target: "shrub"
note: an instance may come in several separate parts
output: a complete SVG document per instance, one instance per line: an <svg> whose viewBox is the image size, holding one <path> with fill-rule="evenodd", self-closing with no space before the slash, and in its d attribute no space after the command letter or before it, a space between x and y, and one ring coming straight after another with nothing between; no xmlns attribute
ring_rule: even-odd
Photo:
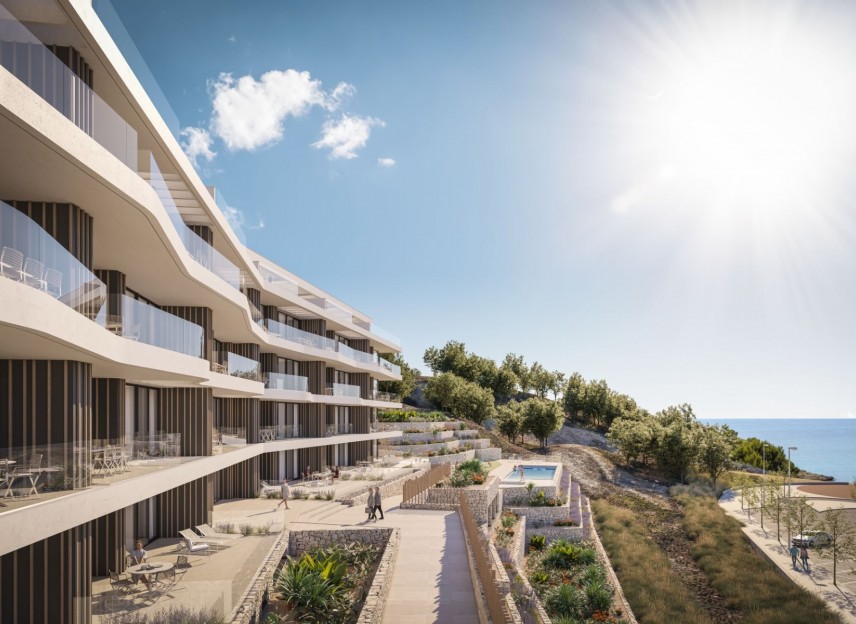
<svg viewBox="0 0 856 624"><path fill-rule="evenodd" d="M230 534L234 534L237 532L233 523L223 522L216 524L215 528L219 533Z"/></svg>
<svg viewBox="0 0 856 624"><path fill-rule="evenodd" d="M530 549L535 550L542 550L546 544L546 540L545 536L541 535L534 535L530 537L529 544Z"/></svg>
<svg viewBox="0 0 856 624"><path fill-rule="evenodd" d="M351 473L347 472L343 472L340 476L340 479L344 481L346 480L350 480L352 476Z"/></svg>
<svg viewBox="0 0 856 624"><path fill-rule="evenodd" d="M306 490L298 488L294 488L291 492L292 498L300 500L304 500L309 498L309 494Z"/></svg>
<svg viewBox="0 0 856 624"><path fill-rule="evenodd" d="M569 519L561 519L554 522L554 526L563 527L572 527L577 526L573 520Z"/></svg>
<svg viewBox="0 0 856 624"><path fill-rule="evenodd" d="M593 549L570 543L565 540L556 540L551 545L544 559L544 565L548 567L567 570L579 564L587 565L593 563L596 559L596 555Z"/></svg>
<svg viewBox="0 0 856 624"><path fill-rule="evenodd" d="M272 522L267 522L265 525L259 526L255 528L257 535L267 535L270 533Z"/></svg>
<svg viewBox="0 0 856 624"><path fill-rule="evenodd" d="M105 624L224 624L227 620L218 612L213 610L209 611L205 609L198 611L182 606L172 606L167 609L148 614L137 611L133 612L113 614L101 616L100 621Z"/></svg>
<svg viewBox="0 0 856 624"><path fill-rule="evenodd" d="M584 604L583 598L579 591L571 584L563 584L558 587L550 591L546 595L544 603L550 615L557 615L561 617L574 618L578 617L582 612Z"/></svg>
<svg viewBox="0 0 856 624"><path fill-rule="evenodd" d="M245 537L252 535L255 531L255 529L252 525L248 524L241 524L239 527L241 534Z"/></svg>
<svg viewBox="0 0 856 624"><path fill-rule="evenodd" d="M519 519L517 515L513 513L506 512L501 515L501 522L504 528L509 528L515 525Z"/></svg>
<svg viewBox="0 0 856 624"><path fill-rule="evenodd" d="M328 501L332 501L334 498L334 491L332 490L324 490L326 491L322 492L324 499Z"/></svg>
<svg viewBox="0 0 856 624"><path fill-rule="evenodd" d="M393 409L395 410L384 410L378 412L377 420L380 422L442 422L447 420L446 414L438 411L432 411L426 412L410 410Z"/></svg>
<svg viewBox="0 0 856 624"><path fill-rule="evenodd" d="M612 606L613 598L613 593L612 588L603 581L590 581L584 588L586 599L586 607L588 614L592 614L597 611L608 612Z"/></svg>

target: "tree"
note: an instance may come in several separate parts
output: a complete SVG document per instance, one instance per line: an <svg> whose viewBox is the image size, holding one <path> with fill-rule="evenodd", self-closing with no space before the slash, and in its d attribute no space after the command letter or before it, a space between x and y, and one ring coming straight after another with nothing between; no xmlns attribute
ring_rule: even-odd
<svg viewBox="0 0 856 624"><path fill-rule="evenodd" d="M512 371L517 377L520 391L525 393L531 387L529 377L529 369L526 364L523 357L513 353L508 353L504 359L501 368L506 368Z"/></svg>
<svg viewBox="0 0 856 624"><path fill-rule="evenodd" d="M523 435L523 414L521 409L522 403L513 401L505 405L498 407L496 419L499 432L514 443L517 437Z"/></svg>
<svg viewBox="0 0 856 624"><path fill-rule="evenodd" d="M787 513L787 499L784 488L785 479L781 474L768 475L764 483L764 491L763 498L762 513L766 513L770 518L776 520L777 534L777 540L781 543L781 522L785 517Z"/></svg>
<svg viewBox="0 0 856 624"><path fill-rule="evenodd" d="M555 402L558 400L558 394L563 390L565 383L565 374L562 372L557 370L552 372L551 384L550 389L553 393Z"/></svg>
<svg viewBox="0 0 856 624"><path fill-rule="evenodd" d="M464 381L453 392L450 408L451 413L456 417L468 419L480 424L485 420L492 418L495 413L495 404L493 395L491 391L471 382Z"/></svg>
<svg viewBox="0 0 856 624"><path fill-rule="evenodd" d="M732 453L732 460L759 468L765 468L769 472L786 472L788 463L787 455L781 447L760 439L753 437L738 442ZM795 465L791 463L792 473L798 474L799 470Z"/></svg>
<svg viewBox="0 0 856 624"><path fill-rule="evenodd" d="M411 394L416 386L418 378L421 374L419 370L414 367L409 366L400 353L398 354L381 354L380 357L397 365L400 367L402 379L399 381L381 381L377 384L379 390L397 395L403 399Z"/></svg>
<svg viewBox="0 0 856 624"><path fill-rule="evenodd" d="M817 512L809 502L803 496L798 496L790 498L787 505L788 509L789 531L792 530L796 531L797 535L803 534L807 531L811 530L817 525Z"/></svg>
<svg viewBox="0 0 856 624"><path fill-rule="evenodd" d="M597 427L602 428L605 421L604 417L608 408L610 397L610 389L605 380L590 381L585 388L583 406L583 413L586 419L592 424Z"/></svg>
<svg viewBox="0 0 856 624"><path fill-rule="evenodd" d="M547 394L550 390L553 384L552 374L543 367L540 363L536 361L531 366L528 374L529 382L538 397L543 399L547 397Z"/></svg>
<svg viewBox="0 0 856 624"><path fill-rule="evenodd" d="M424 392L425 398L439 408L450 412L453 401L453 396L464 380L453 373L441 373L428 380Z"/></svg>
<svg viewBox="0 0 856 624"><path fill-rule="evenodd" d="M524 430L538 439L542 449L546 447L549 436L561 428L563 420L563 412L557 403L539 398L528 399L523 404L523 412L524 416L523 423Z"/></svg>
<svg viewBox="0 0 856 624"><path fill-rule="evenodd" d="M575 372L568 379L563 392L563 405L566 413L568 413L573 421L582 415L584 408L586 381L579 373Z"/></svg>
<svg viewBox="0 0 856 624"><path fill-rule="evenodd" d="M724 471L734 446L733 432L725 426L711 426L701 425L698 435L698 451L697 462L701 469L709 474L715 487L718 478Z"/></svg>
<svg viewBox="0 0 856 624"><path fill-rule="evenodd" d="M693 464L698 454L699 442L698 431L699 427L690 405L685 404L677 406L671 406L657 413L656 418L661 426L656 454L657 464L665 471L684 483Z"/></svg>
<svg viewBox="0 0 856 624"><path fill-rule="evenodd" d="M856 525L847 516L847 512L842 505L835 509L830 509L823 513L820 523L820 528L830 536L830 541L827 547L817 553L821 556L831 559L833 564L833 584L837 586L837 566L839 561L851 561L856 559Z"/></svg>
<svg viewBox="0 0 856 624"><path fill-rule="evenodd" d="M625 457L625 461L628 466L639 458L644 458L651 448L652 444L656 444L656 435L650 416L646 418L625 417L617 419L613 422L606 437L617 446L621 454Z"/></svg>
<svg viewBox="0 0 856 624"><path fill-rule="evenodd" d="M456 341L448 341L445 346L440 349L434 347L430 347L425 351L423 359L425 363L434 375L445 372L452 372L460 376L460 372L465 368L467 356L464 343Z"/></svg>
<svg viewBox="0 0 856 624"><path fill-rule="evenodd" d="M495 396L504 398L509 397L515 392L519 382L518 378L514 371L507 367L503 364L497 371L493 388Z"/></svg>

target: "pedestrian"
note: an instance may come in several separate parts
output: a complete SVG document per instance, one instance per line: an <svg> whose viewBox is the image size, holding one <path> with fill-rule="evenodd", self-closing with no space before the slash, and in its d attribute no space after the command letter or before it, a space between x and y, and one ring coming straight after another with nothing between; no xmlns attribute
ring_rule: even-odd
<svg viewBox="0 0 856 624"><path fill-rule="evenodd" d="M381 505L381 495L379 487L375 487L374 492L374 510L375 514L379 511L381 515L381 520L384 520L384 516L383 511ZM375 520L377 520L376 515L375 516Z"/></svg>
<svg viewBox="0 0 856 624"><path fill-rule="evenodd" d="M308 480L310 479L311 473L311 469L309 465L307 465L305 474L305 478Z"/></svg>
<svg viewBox="0 0 856 624"><path fill-rule="evenodd" d="M800 549L800 558L804 569L807 571L809 570L808 563L809 556L808 551L804 544Z"/></svg>
<svg viewBox="0 0 856 624"><path fill-rule="evenodd" d="M521 465L518 467L519 475L519 481L523 482L525 479L525 474L524 467L525 466Z"/></svg>
<svg viewBox="0 0 856 624"><path fill-rule="evenodd" d="M285 509L289 511L288 501L290 494L290 488L288 484L286 479L283 479L281 485L281 497L282 499L275 509L275 511L283 504L285 504Z"/></svg>
<svg viewBox="0 0 856 624"><path fill-rule="evenodd" d="M792 565L795 570L797 566L797 558L799 554L799 548L793 543L789 551L792 559Z"/></svg>
<svg viewBox="0 0 856 624"><path fill-rule="evenodd" d="M368 516L367 521L371 520L376 519L375 514L375 505L374 490L370 488L367 499L365 511L367 512Z"/></svg>

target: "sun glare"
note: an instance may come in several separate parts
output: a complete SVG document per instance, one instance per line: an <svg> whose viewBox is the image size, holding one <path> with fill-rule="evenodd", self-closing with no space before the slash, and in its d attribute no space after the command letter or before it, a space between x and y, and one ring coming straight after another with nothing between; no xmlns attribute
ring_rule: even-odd
<svg viewBox="0 0 856 624"><path fill-rule="evenodd" d="M644 141L650 141L660 160L658 172L669 171L671 183L700 199L690 207L714 207L721 217L735 212L782 220L811 209L826 201L854 141L853 111L854 97L849 51L841 49L815 29L802 29L797 19L780 20L777 15L754 15L752 19L727 19L721 15L714 21L702 22L682 31L659 56L667 58L661 80L647 96L651 118L646 119Z"/></svg>

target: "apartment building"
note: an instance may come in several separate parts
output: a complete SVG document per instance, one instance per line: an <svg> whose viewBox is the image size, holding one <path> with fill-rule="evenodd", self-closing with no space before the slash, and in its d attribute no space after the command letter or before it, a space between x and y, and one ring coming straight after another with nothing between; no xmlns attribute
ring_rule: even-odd
<svg viewBox="0 0 856 624"><path fill-rule="evenodd" d="M307 466L350 465L375 455L378 439L398 434L374 431L377 408L400 407L397 398L378 391L378 382L401 379L398 367L378 355L399 352L398 341L375 326L371 319L244 246L218 206L218 192L204 185L92 6L90 0L0 0L0 371L0 621L4 624L90 622L92 578L125 569L125 552L135 538L176 537L179 530L210 521L215 500L257 496L260 481L297 477Z"/></svg>

